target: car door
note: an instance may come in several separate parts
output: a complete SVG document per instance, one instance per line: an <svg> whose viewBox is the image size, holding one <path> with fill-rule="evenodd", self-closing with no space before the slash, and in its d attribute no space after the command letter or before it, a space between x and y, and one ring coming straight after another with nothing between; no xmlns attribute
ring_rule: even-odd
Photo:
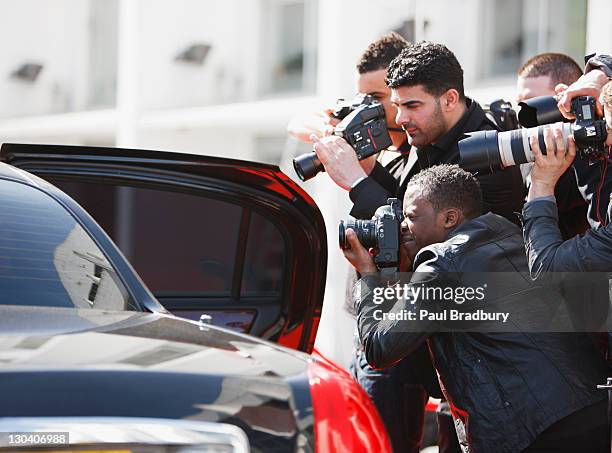
<svg viewBox="0 0 612 453"><path fill-rule="evenodd" d="M275 166L236 160L170 152L77 146L2 144L0 160L42 177L61 189L83 206L111 237L161 303L175 315L235 329L305 351L311 351L320 317L325 283L327 255L325 227L321 214L313 200Z"/></svg>

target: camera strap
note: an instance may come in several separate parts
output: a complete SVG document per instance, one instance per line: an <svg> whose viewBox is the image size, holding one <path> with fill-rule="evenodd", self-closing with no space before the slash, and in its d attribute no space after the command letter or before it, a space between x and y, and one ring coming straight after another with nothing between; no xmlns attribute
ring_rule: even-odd
<svg viewBox="0 0 612 453"><path fill-rule="evenodd" d="M408 156L408 159L402 172L400 180L400 185L403 186L405 181L407 181L410 177L411 171L417 162L418 159L417 150L416 148L412 148Z"/></svg>

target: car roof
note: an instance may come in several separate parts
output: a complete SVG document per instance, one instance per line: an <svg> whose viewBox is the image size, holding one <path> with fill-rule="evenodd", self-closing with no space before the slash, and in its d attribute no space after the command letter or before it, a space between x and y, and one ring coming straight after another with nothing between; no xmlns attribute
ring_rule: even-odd
<svg viewBox="0 0 612 453"><path fill-rule="evenodd" d="M30 185L39 187L44 186L49 188L50 184L42 179L32 174L8 164L0 162L0 178L16 180L23 183Z"/></svg>
<svg viewBox="0 0 612 453"><path fill-rule="evenodd" d="M23 174L23 172L14 167L11 166L7 164L3 163L0 162L0 177L6 177L17 178L23 180L27 180Z"/></svg>

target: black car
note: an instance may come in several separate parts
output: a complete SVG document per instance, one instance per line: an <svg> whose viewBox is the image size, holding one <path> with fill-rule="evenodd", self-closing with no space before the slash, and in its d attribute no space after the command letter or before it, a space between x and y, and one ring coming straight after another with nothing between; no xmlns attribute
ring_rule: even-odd
<svg viewBox="0 0 612 453"><path fill-rule="evenodd" d="M313 201L275 166L176 153L101 148L3 144L0 154L0 175L0 433L18 433L0 437L0 451L32 450L48 439L41 432L70 433L70 451L77 449L144 451L328 451L346 447L354 451L385 450L389 445L375 410L351 378L328 361L310 356L320 315L325 279L326 249L323 219ZM55 450L68 447L60 442Z"/></svg>

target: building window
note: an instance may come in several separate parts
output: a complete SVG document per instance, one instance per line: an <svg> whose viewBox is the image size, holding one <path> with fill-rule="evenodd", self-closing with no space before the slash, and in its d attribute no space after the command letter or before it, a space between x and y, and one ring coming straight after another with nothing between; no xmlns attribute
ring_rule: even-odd
<svg viewBox="0 0 612 453"><path fill-rule="evenodd" d="M87 55L88 61L88 91L86 108L90 109L101 108L111 108L115 105L117 81L118 35L118 0L95 1L90 2L89 25L89 47Z"/></svg>
<svg viewBox="0 0 612 453"><path fill-rule="evenodd" d="M587 1L583 0L507 0L488 0L482 2L483 22L482 32L483 56L481 60L480 75L484 79L508 76L514 76L521 64L534 55L545 52L560 52L570 55L581 65L585 49Z"/></svg>
<svg viewBox="0 0 612 453"><path fill-rule="evenodd" d="M259 93L264 96L276 94L297 93L311 93L315 91L316 68L316 0L265 0L262 4L262 37L260 51L262 66L262 70L260 74Z"/></svg>
<svg viewBox="0 0 612 453"><path fill-rule="evenodd" d="M0 63L0 100L0 117L16 117L30 115L46 115L114 107L116 97L118 0L58 0L54 2L41 2L34 0L12 0L1 3L3 7L0 19L0 38L6 50Z"/></svg>

